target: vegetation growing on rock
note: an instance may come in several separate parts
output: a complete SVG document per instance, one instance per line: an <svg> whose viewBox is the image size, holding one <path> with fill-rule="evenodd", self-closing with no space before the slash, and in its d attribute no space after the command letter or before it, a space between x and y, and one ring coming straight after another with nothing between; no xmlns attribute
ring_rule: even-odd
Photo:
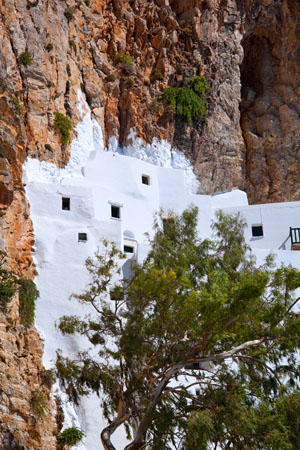
<svg viewBox="0 0 300 450"><path fill-rule="evenodd" d="M21 325L29 326L33 325L35 316L35 303L39 296L39 292L36 287L35 283L30 279L22 279L18 281L19 287L19 313Z"/></svg>
<svg viewBox="0 0 300 450"><path fill-rule="evenodd" d="M37 389L32 392L32 394L30 402L31 408L34 413L39 419L43 419L48 409L48 402L45 393Z"/></svg>
<svg viewBox="0 0 300 450"><path fill-rule="evenodd" d="M134 58L129 55L128 55L123 52L119 52L121 53L118 53L115 59L115 61L117 64L121 63L130 66L134 66Z"/></svg>
<svg viewBox="0 0 300 450"><path fill-rule="evenodd" d="M7 310L8 305L11 301L16 292L17 288L17 279L13 272L4 268L5 262L5 253L2 251L0 251L0 308L4 314Z"/></svg>
<svg viewBox="0 0 300 450"><path fill-rule="evenodd" d="M30 52L26 51L22 53L21 53L18 58L18 63L19 65L28 66L32 64L32 59L33 61L32 54Z"/></svg>
<svg viewBox="0 0 300 450"><path fill-rule="evenodd" d="M13 96L12 95L11 100L13 104L17 115L21 115L23 111L23 108L17 96Z"/></svg>
<svg viewBox="0 0 300 450"><path fill-rule="evenodd" d="M209 87L205 77L196 76L186 79L186 86L180 87L169 87L164 89L163 98L167 112L175 113L186 118L189 123L191 124L195 118L206 118L206 105L204 100L209 91Z"/></svg>
<svg viewBox="0 0 300 450"><path fill-rule="evenodd" d="M73 19L73 14L71 10L68 9L64 11L64 15L66 18L68 22L68 23L72 21Z"/></svg>
<svg viewBox="0 0 300 450"><path fill-rule="evenodd" d="M77 444L82 440L85 435L79 428L75 427L71 427L66 429L58 435L57 440L57 442L59 446L59 448L63 448L66 445L71 447Z"/></svg>
<svg viewBox="0 0 300 450"><path fill-rule="evenodd" d="M72 124L70 120L63 114L55 111L54 116L55 116L54 125L61 137L61 141L64 146L70 141L70 132L72 129Z"/></svg>

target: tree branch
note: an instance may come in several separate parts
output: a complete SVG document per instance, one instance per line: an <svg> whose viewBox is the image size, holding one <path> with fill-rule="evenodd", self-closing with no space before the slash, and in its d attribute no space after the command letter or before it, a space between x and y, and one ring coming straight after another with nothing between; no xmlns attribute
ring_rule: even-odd
<svg viewBox="0 0 300 450"><path fill-rule="evenodd" d="M120 403L119 408L119 413L117 418L109 425L102 430L101 435L101 440L105 450L116 450L114 446L111 441L111 436L119 426L123 424L129 417L129 413L125 411L124 405Z"/></svg>
<svg viewBox="0 0 300 450"><path fill-rule="evenodd" d="M201 363L217 361L222 361L231 357L243 350L260 344L265 341L265 337L262 338L246 342L230 350L218 354L214 354L203 358L194 358L195 350L183 360L182 360L169 369L157 387L154 393L153 399L146 412L143 420L142 420L134 440L129 445L125 447L125 450L139 450L144 444L149 423L151 423L153 413L157 404L160 401L163 391L172 377L193 358L193 361Z"/></svg>

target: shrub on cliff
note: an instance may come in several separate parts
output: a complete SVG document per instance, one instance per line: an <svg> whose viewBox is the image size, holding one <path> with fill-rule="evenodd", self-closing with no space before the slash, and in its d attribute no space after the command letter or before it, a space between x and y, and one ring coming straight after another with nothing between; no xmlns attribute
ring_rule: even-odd
<svg viewBox="0 0 300 450"><path fill-rule="evenodd" d="M2 251L0 251L0 308L4 314L7 310L8 305L17 291L17 279L13 272L4 268L5 260L5 253Z"/></svg>
<svg viewBox="0 0 300 450"><path fill-rule="evenodd" d="M66 18L68 22L68 23L72 21L74 17L73 14L73 12L69 9L68 9L64 11L64 15Z"/></svg>
<svg viewBox="0 0 300 450"><path fill-rule="evenodd" d="M55 116L54 125L57 130L60 134L61 138L61 141L64 146L70 141L70 132L72 129L72 124L70 120L63 114L55 111L54 116Z"/></svg>
<svg viewBox="0 0 300 450"><path fill-rule="evenodd" d="M121 53L118 53L115 59L116 64L121 64L119 63L129 66L134 66L134 58L129 55L128 55L123 52L119 52Z"/></svg>
<svg viewBox="0 0 300 450"><path fill-rule="evenodd" d="M209 87L205 77L196 76L186 79L186 86L180 87L169 87L164 89L163 100L166 106L166 111L172 113L180 115L186 118L189 123L192 123L195 118L206 118L206 107L205 100L206 96L209 91Z"/></svg>
<svg viewBox="0 0 300 450"><path fill-rule="evenodd" d="M18 58L18 64L21 65L27 66L32 64L32 54L30 52L26 51L22 53L21 53Z"/></svg>
<svg viewBox="0 0 300 450"><path fill-rule="evenodd" d="M86 291L74 298L91 307L94 315L85 317L67 316L61 318L58 327L65 334L78 333L86 337L95 350L80 352L74 361L58 353L57 371L70 398L77 402L81 396L95 391L99 396L104 415L109 423L101 433L103 446L112 450L111 436L122 423L127 427L128 437L133 429L131 444L126 445L127 450L149 448L154 449L206 450L214 448L261 450L274 449L297 450L300 439L300 371L297 359L300 345L300 316L293 309L300 299L295 296L295 290L300 287L300 272L290 266L275 269L270 256L260 268L256 266L243 237L245 224L238 216L227 216L219 212L213 226L214 240L201 241L197 235L197 208L191 208L178 217L165 220L157 218L150 252L143 263L132 267L132 275L126 285L119 283L111 285L118 272L121 254L114 245L104 244L104 250L86 261L91 278ZM119 291L112 302L108 291L116 286Z"/></svg>
<svg viewBox="0 0 300 450"><path fill-rule="evenodd" d="M57 437L57 442L60 449L66 445L70 447L74 446L84 439L82 438L86 435L79 428L75 427L70 427L61 432Z"/></svg>
<svg viewBox="0 0 300 450"><path fill-rule="evenodd" d="M26 325L24 326L29 326L33 325L35 316L35 302L39 296L39 292L36 287L35 283L30 279L22 279L18 281L19 287L19 315L21 324Z"/></svg>
<svg viewBox="0 0 300 450"><path fill-rule="evenodd" d="M34 413L39 419L43 419L44 415L45 416L48 409L48 402L45 393L37 389L33 391L32 391L31 395L30 404L31 408Z"/></svg>

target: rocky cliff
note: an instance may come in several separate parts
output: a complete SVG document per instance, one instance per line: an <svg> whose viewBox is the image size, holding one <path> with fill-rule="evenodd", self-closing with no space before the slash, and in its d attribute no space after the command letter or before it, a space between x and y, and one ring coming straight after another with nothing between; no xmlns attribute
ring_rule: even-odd
<svg viewBox="0 0 300 450"><path fill-rule="evenodd" d="M41 0L3 0L0 4L0 194L1 246L8 254L10 267L23 276L34 277L32 254L34 239L28 206L22 182L22 164L28 155L64 166L69 158L68 145L63 145L54 123L55 111L68 116L74 126L79 122L77 94L79 87L84 94L94 116L102 126L106 144L114 135L124 147L136 136L147 142L165 138L189 158L200 181L200 193L210 193L238 187L247 191L251 202L266 202L300 200L300 135L299 118L300 16L297 0ZM17 316L1 315L1 375L0 402L2 406L0 448L52 448L55 425L51 413L41 429L28 405L34 390L45 390L38 368L41 364L42 344L35 330L20 326ZM162 100L163 89L168 86L181 87L187 78L195 75L206 75L210 88L207 103L207 116L205 120L196 119L192 124L165 110Z"/></svg>

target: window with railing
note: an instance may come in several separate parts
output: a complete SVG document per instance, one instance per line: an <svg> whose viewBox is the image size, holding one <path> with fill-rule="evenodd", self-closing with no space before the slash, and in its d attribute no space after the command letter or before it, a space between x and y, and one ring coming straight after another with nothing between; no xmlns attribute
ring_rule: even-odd
<svg viewBox="0 0 300 450"><path fill-rule="evenodd" d="M294 228L290 227L290 233L291 243L292 245L299 244L300 246L300 228Z"/></svg>

